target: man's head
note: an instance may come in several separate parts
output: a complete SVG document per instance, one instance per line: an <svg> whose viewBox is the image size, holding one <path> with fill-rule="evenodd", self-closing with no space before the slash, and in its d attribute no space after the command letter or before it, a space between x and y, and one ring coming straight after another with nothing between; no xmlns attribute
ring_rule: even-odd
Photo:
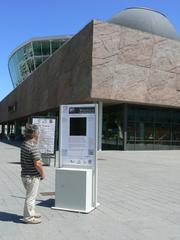
<svg viewBox="0 0 180 240"><path fill-rule="evenodd" d="M38 140L39 133L38 126L33 124L26 124L26 127L24 132L25 136L25 139L28 140L33 139Z"/></svg>

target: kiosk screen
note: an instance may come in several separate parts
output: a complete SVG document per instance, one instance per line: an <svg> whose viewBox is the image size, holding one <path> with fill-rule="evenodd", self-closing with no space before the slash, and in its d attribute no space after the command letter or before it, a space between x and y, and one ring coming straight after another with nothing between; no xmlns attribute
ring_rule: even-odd
<svg viewBox="0 0 180 240"><path fill-rule="evenodd" d="M86 136L86 117L70 117L70 136Z"/></svg>

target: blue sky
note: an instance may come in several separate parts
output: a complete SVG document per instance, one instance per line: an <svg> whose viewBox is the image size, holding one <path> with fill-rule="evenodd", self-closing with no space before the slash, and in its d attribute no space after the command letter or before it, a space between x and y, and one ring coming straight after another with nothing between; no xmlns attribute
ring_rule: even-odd
<svg viewBox="0 0 180 240"><path fill-rule="evenodd" d="M132 7L134 6L151 8L159 11L165 14L174 25L180 36L180 1L176 0L97 0L33 0L29 1L19 0L6 0L0 2L0 28L1 34L0 41L0 101L13 90L8 70L8 59L11 52L19 45L25 41L33 37L58 35L65 34L75 34L89 22L93 19L106 20L116 13L128 7Z"/></svg>

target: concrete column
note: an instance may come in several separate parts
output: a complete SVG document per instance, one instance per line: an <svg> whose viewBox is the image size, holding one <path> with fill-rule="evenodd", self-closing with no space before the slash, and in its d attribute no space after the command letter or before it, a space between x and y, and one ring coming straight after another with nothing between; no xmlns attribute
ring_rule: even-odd
<svg viewBox="0 0 180 240"><path fill-rule="evenodd" d="M102 149L102 127L103 113L103 102L98 102L98 151L101 151Z"/></svg>
<svg viewBox="0 0 180 240"><path fill-rule="evenodd" d="M19 138L21 134L21 127L19 123L17 122L15 122L15 138L18 139L19 139Z"/></svg>
<svg viewBox="0 0 180 240"><path fill-rule="evenodd" d="M4 137L5 131L5 124L2 124L2 134Z"/></svg>
<svg viewBox="0 0 180 240"><path fill-rule="evenodd" d="M127 150L127 127L128 121L127 123L128 119L128 108L127 104L124 104L124 130L123 139L123 143L124 147L123 145L124 150Z"/></svg>
<svg viewBox="0 0 180 240"><path fill-rule="evenodd" d="M10 133L10 130L11 124L9 123L7 123L7 135L11 134Z"/></svg>
<svg viewBox="0 0 180 240"><path fill-rule="evenodd" d="M0 137L2 140L5 135L5 124L1 124L1 128Z"/></svg>

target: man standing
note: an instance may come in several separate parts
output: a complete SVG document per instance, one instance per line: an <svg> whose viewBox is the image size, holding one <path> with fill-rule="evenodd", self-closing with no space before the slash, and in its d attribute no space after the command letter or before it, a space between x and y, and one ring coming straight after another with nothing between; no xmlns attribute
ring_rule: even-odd
<svg viewBox="0 0 180 240"><path fill-rule="evenodd" d="M25 140L22 145L21 148L21 176L23 184L26 190L26 195L24 207L23 220L25 223L36 224L41 223L41 216L35 212L35 203L38 192L38 191L40 180L45 178L44 172L41 159L41 156L37 143L39 135L38 127L36 125L32 124L28 124L26 127L25 132Z"/></svg>

